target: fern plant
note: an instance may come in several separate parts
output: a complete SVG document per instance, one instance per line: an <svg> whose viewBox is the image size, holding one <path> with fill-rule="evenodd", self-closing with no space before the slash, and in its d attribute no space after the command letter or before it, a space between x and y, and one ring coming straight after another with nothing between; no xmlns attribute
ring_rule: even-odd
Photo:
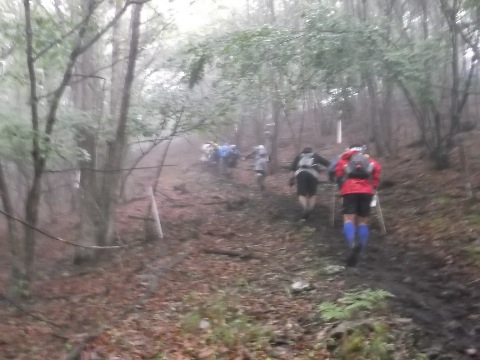
<svg viewBox="0 0 480 360"><path fill-rule="evenodd" d="M326 321L345 320L353 318L359 313L363 311L370 311L379 310L385 308L387 304L386 299L394 296L387 291L366 289L364 290L353 292L348 292L341 298L333 302L325 302L320 304L318 308L321 314L322 319Z"/></svg>
<svg viewBox="0 0 480 360"><path fill-rule="evenodd" d="M312 227L306 226L301 229L301 234L306 237L311 237L315 233L316 229Z"/></svg>

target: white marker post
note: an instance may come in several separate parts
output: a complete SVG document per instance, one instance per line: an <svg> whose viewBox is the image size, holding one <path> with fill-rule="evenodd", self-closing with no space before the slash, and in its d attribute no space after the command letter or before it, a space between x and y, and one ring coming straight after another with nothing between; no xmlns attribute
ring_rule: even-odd
<svg viewBox="0 0 480 360"><path fill-rule="evenodd" d="M337 144L341 144L342 142L342 120L340 119L337 120L336 135L336 142Z"/></svg>
<svg viewBox="0 0 480 360"><path fill-rule="evenodd" d="M156 203L152 186L149 186L149 190L151 201L151 209L156 226L156 229L160 238L161 239L165 238L164 237L162 228Z"/></svg>

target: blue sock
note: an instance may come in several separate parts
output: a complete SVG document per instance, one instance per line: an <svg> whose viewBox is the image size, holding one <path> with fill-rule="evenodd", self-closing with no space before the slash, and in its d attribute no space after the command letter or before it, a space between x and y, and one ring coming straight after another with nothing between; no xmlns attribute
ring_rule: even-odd
<svg viewBox="0 0 480 360"><path fill-rule="evenodd" d="M355 239L355 225L351 222L345 222L343 228L344 235L348 245L352 245Z"/></svg>
<svg viewBox="0 0 480 360"><path fill-rule="evenodd" d="M358 225L357 229L359 241L363 248L364 247L367 245L367 244L369 236L369 229L368 225L364 224L359 224L361 225Z"/></svg>

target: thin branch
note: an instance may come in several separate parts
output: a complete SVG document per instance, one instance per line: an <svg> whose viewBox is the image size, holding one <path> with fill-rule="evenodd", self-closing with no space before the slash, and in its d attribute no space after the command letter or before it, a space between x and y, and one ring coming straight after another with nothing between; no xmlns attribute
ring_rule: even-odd
<svg viewBox="0 0 480 360"><path fill-rule="evenodd" d="M66 240L59 238L48 233L12 215L0 209L0 213L4 214L5 216L14 220L48 237L49 238L71 245L78 247L84 248L99 249L118 249L127 247L125 246L87 246L79 244Z"/></svg>
<svg viewBox="0 0 480 360"><path fill-rule="evenodd" d="M64 326L55 323L40 316L35 314L36 313L31 312L15 302L15 301L11 299L7 296L3 294L0 294L0 297L3 298L9 303L21 311L35 319L48 324L59 328L63 328Z"/></svg>
<svg viewBox="0 0 480 360"><path fill-rule="evenodd" d="M158 137L158 138L142 140L132 141L134 142L129 142L128 145L138 144L142 143L151 142L155 142L160 141L169 140L169 137Z"/></svg>
<svg viewBox="0 0 480 360"><path fill-rule="evenodd" d="M98 169L85 167L73 168L55 170L51 169L47 169L43 172L48 173L62 173L76 171L87 170L95 172L106 173L111 172L115 172L130 171L134 170L153 169L161 167L159 166L146 166L144 167L138 167L119 169ZM164 166L171 167L175 167L179 165L173 164L165 164L167 165L162 165Z"/></svg>

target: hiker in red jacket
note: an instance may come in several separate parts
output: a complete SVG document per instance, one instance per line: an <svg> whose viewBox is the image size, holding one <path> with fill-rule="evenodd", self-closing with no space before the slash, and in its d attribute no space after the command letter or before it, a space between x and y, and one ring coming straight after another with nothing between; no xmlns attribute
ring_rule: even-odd
<svg viewBox="0 0 480 360"><path fill-rule="evenodd" d="M349 150L342 155L335 168L335 174L340 187L340 193L343 199L343 207L344 221L343 232L350 249L350 253L347 259L347 266L356 266L360 254L367 244L369 235L369 228L367 223L367 219L370 213L370 204L380 181L381 167L379 163L365 154L366 147L361 145L352 145ZM358 242L354 241L357 234Z"/></svg>

